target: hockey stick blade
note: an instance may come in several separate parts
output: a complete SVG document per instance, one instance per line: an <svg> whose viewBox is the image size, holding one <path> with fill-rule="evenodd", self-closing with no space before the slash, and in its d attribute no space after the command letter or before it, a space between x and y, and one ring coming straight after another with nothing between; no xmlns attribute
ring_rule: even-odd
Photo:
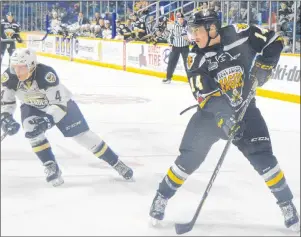
<svg viewBox="0 0 301 237"><path fill-rule="evenodd" d="M8 134L6 131L2 136L1 134L1 143L3 141Z"/></svg>
<svg viewBox="0 0 301 237"><path fill-rule="evenodd" d="M179 223L175 224L175 229L177 234L180 235L181 235L188 232L192 230L193 226L190 221L189 223L185 223L181 224Z"/></svg>

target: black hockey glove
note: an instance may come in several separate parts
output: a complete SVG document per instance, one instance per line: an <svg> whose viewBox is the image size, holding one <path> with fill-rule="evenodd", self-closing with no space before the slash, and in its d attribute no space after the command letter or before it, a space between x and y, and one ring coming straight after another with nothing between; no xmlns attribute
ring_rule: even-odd
<svg viewBox="0 0 301 237"><path fill-rule="evenodd" d="M243 121L239 122L236 121L234 115L230 116L225 114L219 113L216 115L217 125L217 126L223 130L227 137L231 137L229 136L233 135L233 140L239 140L242 138L245 127L245 123Z"/></svg>
<svg viewBox="0 0 301 237"><path fill-rule="evenodd" d="M250 77L252 79L257 79L258 81L258 86L260 87L264 85L272 76L272 71L275 66L276 66L275 63L270 63L264 62L260 59L257 58L254 63L254 65L251 70Z"/></svg>
<svg viewBox="0 0 301 237"><path fill-rule="evenodd" d="M1 114L1 128L3 129L4 133L6 133L11 136L12 135L16 134L19 130L20 128L20 124L16 122L12 115L6 112Z"/></svg>
<svg viewBox="0 0 301 237"><path fill-rule="evenodd" d="M29 121L29 124L34 125L34 127L33 131L29 132L26 132L25 135L26 138L34 138L43 133L47 130L51 128L55 125L54 121L51 115L47 115L44 117L36 117Z"/></svg>

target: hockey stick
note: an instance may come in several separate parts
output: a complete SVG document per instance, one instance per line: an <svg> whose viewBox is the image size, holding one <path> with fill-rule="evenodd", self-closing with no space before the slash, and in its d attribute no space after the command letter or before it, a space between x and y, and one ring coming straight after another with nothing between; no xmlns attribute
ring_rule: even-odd
<svg viewBox="0 0 301 237"><path fill-rule="evenodd" d="M6 131L2 136L1 134L1 143L3 141L8 134Z"/></svg>
<svg viewBox="0 0 301 237"><path fill-rule="evenodd" d="M232 142L234 134L231 134L222 153L220 158L212 175L204 193L196 211L191 221L187 223L176 223L175 226L176 233L179 235L191 231L194 226L197 219L205 201L210 191L214 181L222 165L228 151ZM256 92L256 88L258 84L258 80L255 80L249 93L244 103L244 106L237 120L238 122L242 121L242 120L249 105L251 101L254 97Z"/></svg>
<svg viewBox="0 0 301 237"><path fill-rule="evenodd" d="M48 34L48 30L45 35L44 35L42 39L25 40L21 40L24 42L41 42L43 41L47 38ZM14 39L1 39L1 42L15 42L18 40Z"/></svg>

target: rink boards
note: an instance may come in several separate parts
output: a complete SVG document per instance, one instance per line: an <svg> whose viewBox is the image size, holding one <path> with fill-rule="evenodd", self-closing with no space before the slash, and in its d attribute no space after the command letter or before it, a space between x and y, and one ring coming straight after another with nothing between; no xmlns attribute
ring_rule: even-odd
<svg viewBox="0 0 301 237"><path fill-rule="evenodd" d="M23 33L22 39L30 40L25 43L30 47L36 50L38 54L43 56L72 61L99 66L108 67L121 70L165 78L170 49L168 45L164 44L153 45L142 42L128 42L112 40L105 40L89 38L84 38L80 37L75 39L65 38L55 35L50 35L42 42L31 42L31 40L40 40L43 36L42 33ZM279 62L274 71L272 79L264 87L257 90L257 95L295 103L300 103L300 55L296 54L282 54ZM187 82L182 58L181 57L176 69L173 79ZM18 47L24 47L25 44L19 44Z"/></svg>

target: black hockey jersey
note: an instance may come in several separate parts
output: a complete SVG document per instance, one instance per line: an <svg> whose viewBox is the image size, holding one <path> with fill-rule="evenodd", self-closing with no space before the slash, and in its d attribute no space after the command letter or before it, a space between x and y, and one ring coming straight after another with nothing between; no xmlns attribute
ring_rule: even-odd
<svg viewBox="0 0 301 237"><path fill-rule="evenodd" d="M116 29L117 35L121 35L125 37L124 38L125 40L129 38L130 36L131 38L131 31L126 25L122 24L120 24Z"/></svg>
<svg viewBox="0 0 301 237"><path fill-rule="evenodd" d="M137 20L134 24L134 30L136 33L137 38L140 39L145 36L147 35L146 29L146 25L144 21L141 19ZM139 32L136 30L142 30L145 32Z"/></svg>
<svg viewBox="0 0 301 237"><path fill-rule="evenodd" d="M213 96L221 96L225 98L230 106L235 110L239 108L249 92L250 88L253 83L249 77L249 73L252 67L253 62L257 55L264 62L276 65L279 59L283 46L282 38L274 32L254 26L250 26L245 24L236 24L220 28L221 43L201 50L196 44L189 54L187 59L188 75L189 82L194 96L199 103L201 108L205 107L208 100Z"/></svg>
<svg viewBox="0 0 301 237"><path fill-rule="evenodd" d="M7 20L2 20L1 23L1 38L4 39L15 39L19 42L23 42L22 41L19 34L20 32L20 26L17 22L13 20L12 22L8 22Z"/></svg>

